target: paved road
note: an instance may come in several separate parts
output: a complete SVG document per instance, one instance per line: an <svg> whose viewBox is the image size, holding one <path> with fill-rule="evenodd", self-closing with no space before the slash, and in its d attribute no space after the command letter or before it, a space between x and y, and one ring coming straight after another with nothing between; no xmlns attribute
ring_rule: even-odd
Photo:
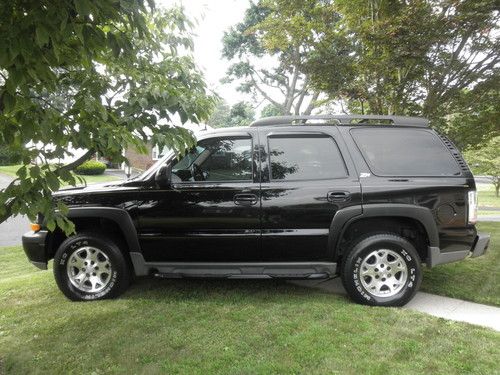
<svg viewBox="0 0 500 375"><path fill-rule="evenodd" d="M0 246L12 246L21 244L21 235L29 230L29 222L27 218L20 216L16 217L10 218L5 222L0 225ZM0 174L0 189L5 188L9 184L12 179Z"/></svg>
<svg viewBox="0 0 500 375"><path fill-rule="evenodd" d="M418 292L412 301L402 308L423 312L435 316L451 320L465 322L490 328L500 332L500 308L486 305L479 304L422 292ZM340 278L324 281L312 281L307 280L301 281L289 281L293 284L322 290L333 294L346 295L346 292L342 285Z"/></svg>

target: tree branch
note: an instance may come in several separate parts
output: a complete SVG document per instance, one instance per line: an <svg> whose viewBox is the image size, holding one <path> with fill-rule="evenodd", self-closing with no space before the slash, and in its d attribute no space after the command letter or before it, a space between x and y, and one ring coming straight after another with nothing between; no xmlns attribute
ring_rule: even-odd
<svg viewBox="0 0 500 375"><path fill-rule="evenodd" d="M57 168L54 172L54 173L58 173L62 171L70 171L82 164L90 158L95 152L93 149L89 149L79 158L61 167Z"/></svg>
<svg viewBox="0 0 500 375"><path fill-rule="evenodd" d="M279 103L270 97L257 83L253 75L250 75L250 78L256 90L267 100L274 105L279 108L283 108L283 105Z"/></svg>
<svg viewBox="0 0 500 375"><path fill-rule="evenodd" d="M306 115L310 115L313 109L315 108L316 104L316 100L317 100L319 96L319 92L315 91L310 101L308 106L304 112L303 114Z"/></svg>

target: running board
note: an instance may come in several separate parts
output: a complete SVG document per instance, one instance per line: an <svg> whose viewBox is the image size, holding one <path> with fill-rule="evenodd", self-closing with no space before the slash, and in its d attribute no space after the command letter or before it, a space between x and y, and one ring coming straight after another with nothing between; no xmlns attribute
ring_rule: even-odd
<svg viewBox="0 0 500 375"><path fill-rule="evenodd" d="M185 278L214 278L237 279L273 279L277 278L288 279L327 279L334 276L327 273L299 274L248 274L244 273L240 274L233 274L213 272L209 273L208 272L202 273L198 270L194 272L187 272L163 273L157 272L152 275L155 277L164 279Z"/></svg>
<svg viewBox="0 0 500 375"><path fill-rule="evenodd" d="M298 279L317 279L334 277L337 269L337 264L332 262L237 262L232 263L226 262L222 263L214 262L145 262L141 253L130 252L131 258L137 276L152 274L157 277L164 278L201 278L264 279L275 278Z"/></svg>

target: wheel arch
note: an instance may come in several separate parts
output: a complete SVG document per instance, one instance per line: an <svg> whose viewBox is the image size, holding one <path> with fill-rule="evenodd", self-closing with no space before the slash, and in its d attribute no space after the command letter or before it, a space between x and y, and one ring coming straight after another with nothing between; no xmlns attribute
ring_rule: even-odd
<svg viewBox="0 0 500 375"><path fill-rule="evenodd" d="M104 227L110 229L112 233L116 233L127 247L127 253L134 252L141 252L136 229L134 224L128 212L124 209L107 207L77 207L70 208L67 217L75 223L77 231L92 229L103 232ZM59 229L48 234L46 241L46 249L48 259L52 258L59 245L67 237Z"/></svg>
<svg viewBox="0 0 500 375"><path fill-rule="evenodd" d="M363 205L361 211L357 206L338 211L331 223L329 239L329 247L333 253L333 259L338 260L342 254L342 241L345 241L346 236L353 227L362 223L373 223L374 231L381 227L385 230L388 223L393 222L401 225L405 224L414 226L425 235L426 243L424 248L422 243L419 252L424 263L427 257L428 246L435 247L439 247L439 236L437 227L431 210L425 207L405 204L371 204L369 205Z"/></svg>

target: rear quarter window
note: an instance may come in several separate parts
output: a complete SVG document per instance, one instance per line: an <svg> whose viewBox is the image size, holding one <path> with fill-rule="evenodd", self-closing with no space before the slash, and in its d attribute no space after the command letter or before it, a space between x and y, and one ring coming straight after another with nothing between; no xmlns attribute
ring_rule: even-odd
<svg viewBox="0 0 500 375"><path fill-rule="evenodd" d="M461 172L457 163L449 151L436 134L427 129L389 128L382 128L367 128L351 129L351 134L372 172L379 176L430 176L460 176Z"/></svg>

